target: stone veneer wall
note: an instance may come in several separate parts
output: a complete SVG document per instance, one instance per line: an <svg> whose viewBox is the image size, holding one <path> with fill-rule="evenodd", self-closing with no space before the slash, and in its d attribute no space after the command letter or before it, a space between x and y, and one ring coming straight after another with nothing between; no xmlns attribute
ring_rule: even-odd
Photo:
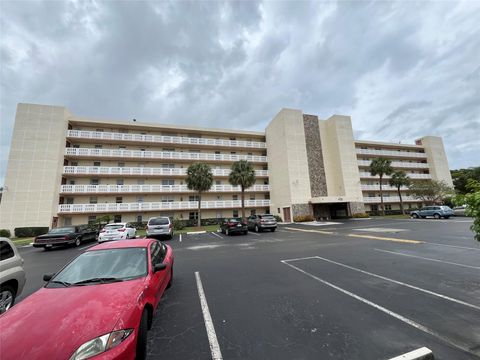
<svg viewBox="0 0 480 360"><path fill-rule="evenodd" d="M351 215L359 213L365 213L365 208L364 203L360 202L351 202L349 203L351 214Z"/></svg>
<svg viewBox="0 0 480 360"><path fill-rule="evenodd" d="M303 204L292 204L292 213L293 217L300 216L304 216L308 215L313 216L313 210L311 205L307 203Z"/></svg>
<svg viewBox="0 0 480 360"><path fill-rule="evenodd" d="M303 118L306 146L307 157L310 181L311 195L312 197L327 196L327 189L324 165L318 118L317 116L304 114Z"/></svg>

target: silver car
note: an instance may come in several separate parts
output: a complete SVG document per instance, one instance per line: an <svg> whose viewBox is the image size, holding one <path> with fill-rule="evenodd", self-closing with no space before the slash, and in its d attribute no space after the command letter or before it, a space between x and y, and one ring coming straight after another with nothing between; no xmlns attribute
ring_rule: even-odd
<svg viewBox="0 0 480 360"><path fill-rule="evenodd" d="M169 217L153 217L148 220L146 228L146 236L151 238L155 238L161 236L165 236L172 240L174 234L173 225Z"/></svg>
<svg viewBox="0 0 480 360"><path fill-rule="evenodd" d="M265 230L269 230L273 233L275 231L277 227L277 223L275 218L273 215L267 214L261 214L257 215L251 215L248 219L248 229L257 232Z"/></svg>
<svg viewBox="0 0 480 360"><path fill-rule="evenodd" d="M14 305L16 297L21 294L26 281L25 272L23 267L24 261L12 241L6 238L1 237L0 240L0 314L6 311Z"/></svg>

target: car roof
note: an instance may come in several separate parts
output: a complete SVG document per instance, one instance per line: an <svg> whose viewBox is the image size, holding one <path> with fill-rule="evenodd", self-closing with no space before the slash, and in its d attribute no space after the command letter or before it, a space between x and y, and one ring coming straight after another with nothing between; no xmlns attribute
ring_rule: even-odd
<svg viewBox="0 0 480 360"><path fill-rule="evenodd" d="M111 223L104 225L107 226L115 226L122 225L122 226L128 223L123 222L120 222L118 223Z"/></svg>
<svg viewBox="0 0 480 360"><path fill-rule="evenodd" d="M158 217L153 217L149 218L148 222L149 221L155 219L170 219L170 217L166 216L156 216Z"/></svg>
<svg viewBox="0 0 480 360"><path fill-rule="evenodd" d="M135 239L112 241L102 243L89 248L85 251L105 250L110 249L137 248L148 247L150 243L159 240L151 239L147 239L143 238L141 239Z"/></svg>

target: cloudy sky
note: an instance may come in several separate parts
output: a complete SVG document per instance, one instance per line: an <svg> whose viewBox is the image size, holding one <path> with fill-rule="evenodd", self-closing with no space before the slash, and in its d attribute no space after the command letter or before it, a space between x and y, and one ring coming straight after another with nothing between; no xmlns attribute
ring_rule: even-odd
<svg viewBox="0 0 480 360"><path fill-rule="evenodd" d="M152 122L261 130L282 107L297 108L325 119L334 114L351 115L356 137L362 139L410 142L423 135L438 135L444 138L451 168L480 166L480 2L344 1L339 2L275 1L266 2L112 1L0 1L1 33L0 37L1 75L0 111L0 185L3 184L17 102L64 105L77 115L111 119L135 119Z"/></svg>

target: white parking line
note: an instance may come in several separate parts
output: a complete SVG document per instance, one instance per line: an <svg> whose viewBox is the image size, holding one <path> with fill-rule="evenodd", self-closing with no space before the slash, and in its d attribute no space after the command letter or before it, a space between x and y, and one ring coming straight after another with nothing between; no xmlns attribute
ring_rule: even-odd
<svg viewBox="0 0 480 360"><path fill-rule="evenodd" d="M179 234L179 242L182 242L182 234Z"/></svg>
<svg viewBox="0 0 480 360"><path fill-rule="evenodd" d="M284 260L281 261L281 262L319 282L330 287L351 297L372 307L405 323L437 338L456 348L473 355L478 355L473 352L466 346L461 345L454 342L448 338L433 330L412 320L390 310L382 306L377 304L351 292L333 284L314 275L291 264Z"/></svg>
<svg viewBox="0 0 480 360"><path fill-rule="evenodd" d="M441 246L448 247L464 249L471 250L480 251L480 248L467 247L454 245L450 245L438 243L426 242L423 243L436 246Z"/></svg>
<svg viewBox="0 0 480 360"><path fill-rule="evenodd" d="M317 259L321 260L359 272L368 275L388 281L410 288L450 301L469 307L473 308L480 311L480 306L478 306L444 295L428 290L418 287L399 281L383 276L373 273L360 269L338 262L325 258L318 256L317 255Z"/></svg>
<svg viewBox="0 0 480 360"><path fill-rule="evenodd" d="M210 232L210 234L211 234L218 237L222 239L224 239L222 236L214 232Z"/></svg>
<svg viewBox="0 0 480 360"><path fill-rule="evenodd" d="M420 256L407 254L391 251L379 249L375 248L374 250L382 252L389 253L402 256L417 258L430 261L439 262L452 265L480 270L480 267L476 266L468 265L452 262L440 260L438 259L428 258Z"/></svg>
<svg viewBox="0 0 480 360"><path fill-rule="evenodd" d="M218 342L212 319L210 313L208 305L203 288L203 287L199 272L195 272L197 288L200 300L203 315L206 329L209 341L210 348L212 357L212 360L222 360L222 356L220 348Z"/></svg>

